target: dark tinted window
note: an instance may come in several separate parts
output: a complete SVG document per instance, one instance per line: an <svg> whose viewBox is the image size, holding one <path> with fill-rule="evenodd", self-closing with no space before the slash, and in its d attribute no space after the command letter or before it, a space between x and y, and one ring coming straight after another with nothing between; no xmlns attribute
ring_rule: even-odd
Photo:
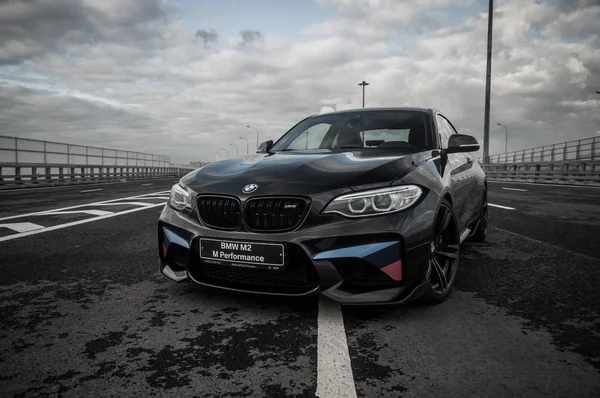
<svg viewBox="0 0 600 398"><path fill-rule="evenodd" d="M395 148L409 151L431 149L431 142L426 126L426 114L416 111L395 111L360 111L325 114L309 118L301 122L280 139L273 148L274 151L283 150L291 151L298 150L333 150Z"/></svg>

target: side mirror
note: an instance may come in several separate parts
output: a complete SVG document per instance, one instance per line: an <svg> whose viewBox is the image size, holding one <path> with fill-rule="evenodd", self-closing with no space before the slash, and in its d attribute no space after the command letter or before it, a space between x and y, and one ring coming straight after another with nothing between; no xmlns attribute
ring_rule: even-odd
<svg viewBox="0 0 600 398"><path fill-rule="evenodd" d="M257 153L266 153L270 151L270 150L273 146L273 140L269 140L264 142L263 142L259 145Z"/></svg>
<svg viewBox="0 0 600 398"><path fill-rule="evenodd" d="M447 153L475 152L479 150L480 146L477 140L473 137L468 135L458 134L452 134L448 141L448 148L444 151Z"/></svg>

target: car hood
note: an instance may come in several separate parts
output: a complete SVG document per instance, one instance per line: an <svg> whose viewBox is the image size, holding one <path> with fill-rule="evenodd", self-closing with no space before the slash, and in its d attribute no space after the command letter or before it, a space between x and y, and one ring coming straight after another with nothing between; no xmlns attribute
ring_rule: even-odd
<svg viewBox="0 0 600 398"><path fill-rule="evenodd" d="M241 193L241 189L244 185L253 183L259 185L262 194L283 194L292 191L309 194L316 191L339 188L352 188L360 186L377 185L388 183L410 171L413 167L431 157L431 151L406 154L376 152L372 150L359 152L315 153L286 153L260 154L216 162L205 166L186 175L181 182L195 192L228 193Z"/></svg>

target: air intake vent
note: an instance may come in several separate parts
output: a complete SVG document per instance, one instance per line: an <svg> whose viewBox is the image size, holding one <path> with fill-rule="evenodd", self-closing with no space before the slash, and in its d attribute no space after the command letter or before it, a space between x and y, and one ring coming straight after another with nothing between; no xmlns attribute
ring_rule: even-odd
<svg viewBox="0 0 600 398"><path fill-rule="evenodd" d="M284 231L291 230L299 226L305 216L309 206L309 202L301 198L261 198L251 199L246 203L245 212L245 219L248 229L256 231Z"/></svg>
<svg viewBox="0 0 600 398"><path fill-rule="evenodd" d="M237 229L240 223L241 214L239 202L235 199L226 197L210 196L203 196L198 199L198 213L202 222L210 227L222 229L233 230Z"/></svg>

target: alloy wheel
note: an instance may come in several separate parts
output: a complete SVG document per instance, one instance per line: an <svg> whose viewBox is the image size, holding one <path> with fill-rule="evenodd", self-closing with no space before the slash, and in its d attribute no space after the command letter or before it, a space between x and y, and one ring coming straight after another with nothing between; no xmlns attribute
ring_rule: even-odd
<svg viewBox="0 0 600 398"><path fill-rule="evenodd" d="M428 277L430 281L432 291L439 295L444 295L452 288L455 277L458 270L458 263L460 248L460 240L453 214L447 206L443 204L440 208L435 226L434 237L430 245L430 256Z"/></svg>

